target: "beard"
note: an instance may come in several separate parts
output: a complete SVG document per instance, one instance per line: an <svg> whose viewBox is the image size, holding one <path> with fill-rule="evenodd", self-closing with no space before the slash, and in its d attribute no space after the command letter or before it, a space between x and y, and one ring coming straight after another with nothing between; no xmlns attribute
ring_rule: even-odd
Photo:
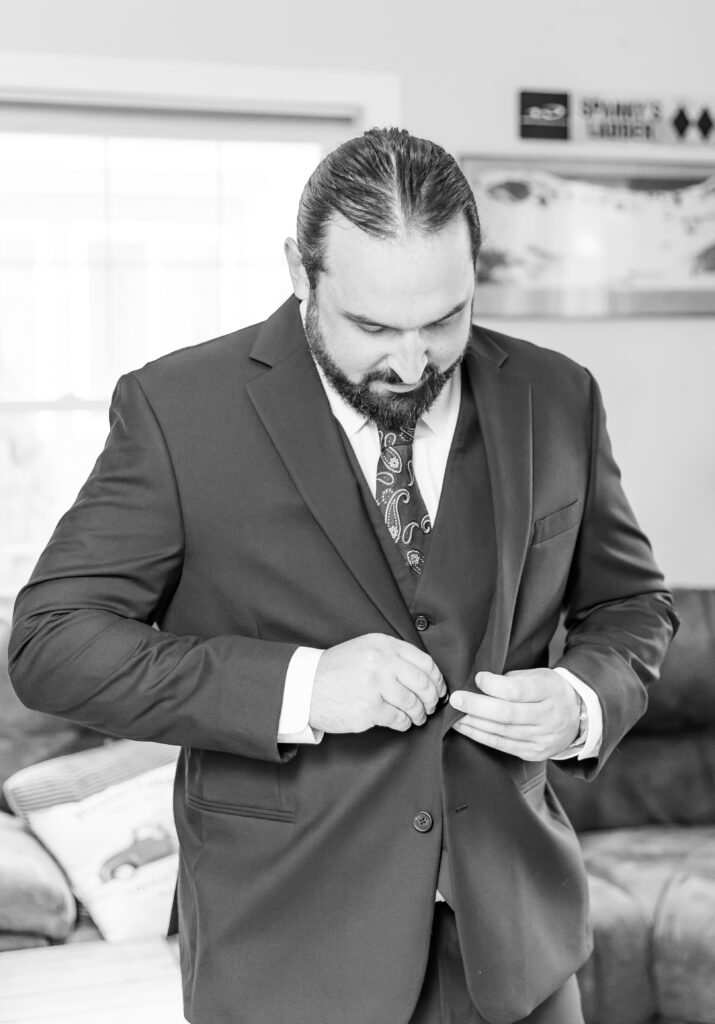
<svg viewBox="0 0 715 1024"><path fill-rule="evenodd" d="M321 328L318 305L312 289L308 299L305 320L305 331L310 352L330 384L351 407L374 423L383 431L414 430L419 419L433 404L462 361L466 352L469 335L465 338L464 346L458 358L442 372L434 363L428 363L416 388L409 393L403 394L375 391L371 385L378 382L394 385L403 384L402 379L392 370L372 371L365 375L356 383L351 381L338 366L328 351Z"/></svg>

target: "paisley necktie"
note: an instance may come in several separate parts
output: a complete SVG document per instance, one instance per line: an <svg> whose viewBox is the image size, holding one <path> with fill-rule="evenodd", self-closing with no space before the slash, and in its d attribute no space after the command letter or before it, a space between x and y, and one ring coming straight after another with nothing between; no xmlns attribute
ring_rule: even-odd
<svg viewBox="0 0 715 1024"><path fill-rule="evenodd" d="M377 468L375 497L391 536L402 553L411 571L418 577L422 571L431 530L431 521L414 475L413 464L413 454L414 430L403 428L398 431L378 431L381 449Z"/></svg>

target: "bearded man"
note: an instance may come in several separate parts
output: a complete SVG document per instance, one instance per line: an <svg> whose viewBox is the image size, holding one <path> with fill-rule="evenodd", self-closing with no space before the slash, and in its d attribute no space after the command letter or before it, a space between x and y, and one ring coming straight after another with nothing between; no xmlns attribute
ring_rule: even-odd
<svg viewBox="0 0 715 1024"><path fill-rule="evenodd" d="M471 324L481 229L474 197L455 160L435 144L393 129L371 131L329 153L312 175L300 200L297 239L285 242L294 295L264 323L160 359L121 379L113 398L109 440L79 498L60 524L18 602L11 650L14 685L27 704L119 736L180 745L174 809L181 846L178 907L186 1017L194 1024L577 1024L582 1019L575 973L590 951L585 877L578 842L546 779L546 761L583 778L593 776L645 708L647 684L654 679L675 623L669 594L623 494L607 436L598 388L587 371L563 356ZM549 667L548 646L563 610L569 639L557 665Z"/></svg>

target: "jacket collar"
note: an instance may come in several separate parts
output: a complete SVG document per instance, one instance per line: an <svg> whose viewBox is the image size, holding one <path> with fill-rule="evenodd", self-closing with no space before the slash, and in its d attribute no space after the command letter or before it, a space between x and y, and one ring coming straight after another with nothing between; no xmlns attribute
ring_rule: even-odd
<svg viewBox="0 0 715 1024"><path fill-rule="evenodd" d="M342 439L308 349L296 299L292 297L262 325L250 356L270 369L248 384L249 395L287 470L308 508L369 598L378 607L399 635L415 643L419 638L362 504L359 484L354 475ZM475 326L464 364L477 407L485 445L494 501L498 562L496 589L486 633L473 668L501 672L505 664L519 583L530 538L532 511L532 420L531 387L513 368L507 351L493 333Z"/></svg>
<svg viewBox="0 0 715 1024"><path fill-rule="evenodd" d="M352 574L398 635L415 641L417 635L406 607L363 505L359 482L353 471L338 427L308 348L296 300L292 298L264 323L250 356L270 368L247 385L248 394L285 467L306 505Z"/></svg>

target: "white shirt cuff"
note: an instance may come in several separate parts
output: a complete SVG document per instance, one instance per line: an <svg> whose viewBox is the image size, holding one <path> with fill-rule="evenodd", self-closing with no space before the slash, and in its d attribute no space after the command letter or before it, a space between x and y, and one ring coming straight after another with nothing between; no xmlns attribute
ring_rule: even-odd
<svg viewBox="0 0 715 1024"><path fill-rule="evenodd" d="M587 718L587 729L583 744L577 747L567 749L558 754L552 756L551 760L561 760L576 757L580 760L597 756L601 748L603 729L603 715L600 702L594 690L568 670L558 666L554 669L575 689L585 706Z"/></svg>
<svg viewBox="0 0 715 1024"><path fill-rule="evenodd" d="M322 650L305 647L298 647L292 657L287 669L277 739L279 743L318 745L323 737L323 731L314 729L308 724L313 685L315 674Z"/></svg>

